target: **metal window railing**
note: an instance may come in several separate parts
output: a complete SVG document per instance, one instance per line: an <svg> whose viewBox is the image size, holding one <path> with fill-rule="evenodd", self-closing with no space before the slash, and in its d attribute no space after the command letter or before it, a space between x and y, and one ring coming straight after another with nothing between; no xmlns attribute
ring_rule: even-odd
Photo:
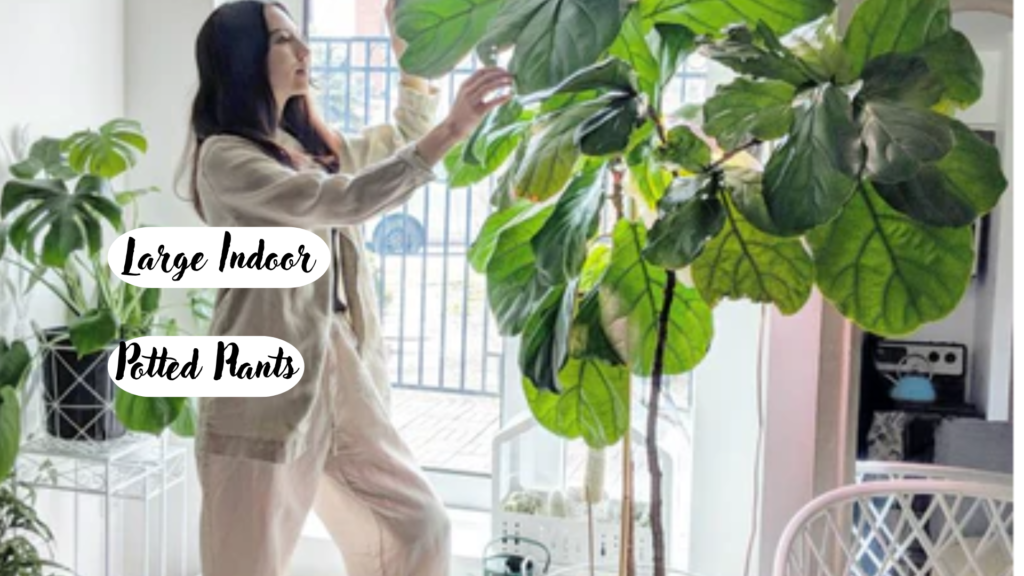
<svg viewBox="0 0 1024 576"><path fill-rule="evenodd" d="M365 223L361 229L369 252L377 258L379 314L390 352L392 383L394 387L491 396L498 395L504 382L502 343L487 308L485 279L471 271L465 252L491 210L488 199L496 177L474 186L453 190L442 182L429 183L399 209ZM354 133L366 127L391 121L400 72L386 35L354 37L311 37L312 77L319 90L318 106L326 122L345 133ZM666 92L665 109L672 110L683 104L704 100L707 84L701 61L690 59ZM442 80L434 82L442 89L438 118L445 116L462 81L481 65L473 54Z"/></svg>

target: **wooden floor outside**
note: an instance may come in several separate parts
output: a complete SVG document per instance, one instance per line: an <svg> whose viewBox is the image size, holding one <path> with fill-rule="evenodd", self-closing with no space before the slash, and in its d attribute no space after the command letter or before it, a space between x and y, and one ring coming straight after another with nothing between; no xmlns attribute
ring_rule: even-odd
<svg viewBox="0 0 1024 576"><path fill-rule="evenodd" d="M445 469L472 473L491 474L491 442L498 429L500 414L498 397L473 396L415 390L404 388L393 388L391 394L392 420L423 467Z"/></svg>

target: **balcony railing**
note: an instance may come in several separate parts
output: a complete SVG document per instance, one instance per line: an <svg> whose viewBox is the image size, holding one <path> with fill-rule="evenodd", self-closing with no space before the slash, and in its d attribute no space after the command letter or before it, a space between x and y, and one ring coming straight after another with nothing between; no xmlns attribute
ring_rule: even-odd
<svg viewBox="0 0 1024 576"><path fill-rule="evenodd" d="M474 186L452 190L441 182L429 183L401 208L365 223L362 230L369 252L377 257L379 310L391 358L390 370L393 386L462 394L497 395L503 384L502 343L487 309L485 280L470 269L465 252L491 209L488 201L494 178ZM318 88L319 108L327 123L347 133L390 121L396 100L399 71L386 36L374 37L312 37L310 43L313 54L312 78ZM666 90L665 108L672 111L683 104L703 101L707 84L701 61L691 59ZM473 54L437 84L443 93L437 118L445 116L461 82L481 65Z"/></svg>

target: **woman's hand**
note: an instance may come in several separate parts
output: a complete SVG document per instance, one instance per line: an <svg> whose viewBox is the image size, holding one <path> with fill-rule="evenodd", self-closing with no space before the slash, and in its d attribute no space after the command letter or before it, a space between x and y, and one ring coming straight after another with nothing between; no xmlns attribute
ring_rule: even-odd
<svg viewBox="0 0 1024 576"><path fill-rule="evenodd" d="M452 131L460 140L470 135L490 110L508 101L513 97L511 92L485 100L486 96L494 91L511 87L513 77L511 73L497 66L477 70L460 85L457 95L444 122L449 125Z"/></svg>
<svg viewBox="0 0 1024 576"><path fill-rule="evenodd" d="M424 160L434 166L456 144L471 135L487 113L498 106L508 101L514 96L510 93L486 99L488 95L497 90L511 86L513 78L508 71L496 66L479 69L471 75L460 85L456 98L452 104L447 117L417 143L417 151Z"/></svg>

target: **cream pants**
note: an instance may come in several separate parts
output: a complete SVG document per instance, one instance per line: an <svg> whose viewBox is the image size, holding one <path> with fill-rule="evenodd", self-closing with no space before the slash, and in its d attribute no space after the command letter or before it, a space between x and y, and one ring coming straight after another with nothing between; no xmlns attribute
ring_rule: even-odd
<svg viewBox="0 0 1024 576"><path fill-rule="evenodd" d="M204 453L196 454L198 474L203 493L200 532L202 576L284 576L310 508L323 522L344 557L347 576L449 576L450 548L450 524L444 506L424 477L411 452L390 421L379 394L357 355L355 337L348 323L339 316L332 326L331 344L321 386L325 386L312 414L309 449L292 463L279 463Z"/></svg>

